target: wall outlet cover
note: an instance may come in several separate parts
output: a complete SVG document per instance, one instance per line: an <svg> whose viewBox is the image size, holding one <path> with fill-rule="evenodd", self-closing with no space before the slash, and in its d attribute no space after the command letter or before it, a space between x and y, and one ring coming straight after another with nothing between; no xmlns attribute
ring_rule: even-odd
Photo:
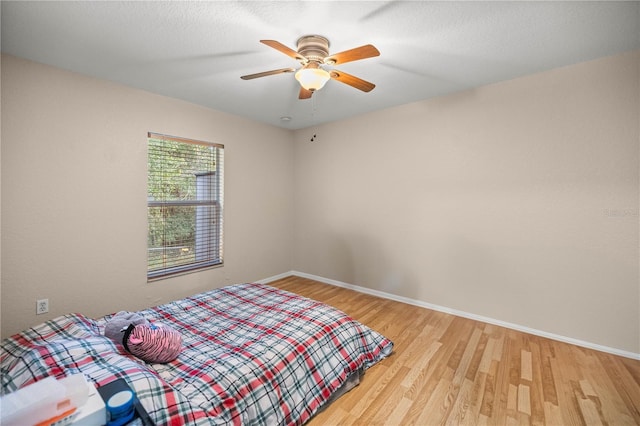
<svg viewBox="0 0 640 426"><path fill-rule="evenodd" d="M47 299L38 299L36 302L36 313L37 315L44 314L49 312L49 300Z"/></svg>

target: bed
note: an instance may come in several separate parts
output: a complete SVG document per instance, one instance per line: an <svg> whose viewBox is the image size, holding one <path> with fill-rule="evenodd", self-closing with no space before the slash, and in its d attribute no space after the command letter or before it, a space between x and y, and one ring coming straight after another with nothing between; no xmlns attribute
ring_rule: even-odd
<svg viewBox="0 0 640 426"><path fill-rule="evenodd" d="M178 359L166 364L148 364L128 353L123 347L104 336L104 327L109 318L91 319L79 314L64 315L3 340L1 345L0 368L3 395L48 376L60 378L81 372L98 387L123 377L135 391L145 409L157 425L299 425L305 423L335 398L358 383L365 370L392 353L393 342L331 306L265 284L249 283L224 287L138 312L151 321L170 325L181 332L183 347Z"/></svg>

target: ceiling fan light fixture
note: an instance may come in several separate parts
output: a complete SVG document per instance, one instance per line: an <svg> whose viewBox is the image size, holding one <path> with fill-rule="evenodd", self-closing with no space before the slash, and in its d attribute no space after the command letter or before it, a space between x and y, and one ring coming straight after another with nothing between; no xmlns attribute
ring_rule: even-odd
<svg viewBox="0 0 640 426"><path fill-rule="evenodd" d="M321 68L304 67L299 70L295 73L295 77L303 88L310 91L315 91L321 89L330 78L330 73Z"/></svg>

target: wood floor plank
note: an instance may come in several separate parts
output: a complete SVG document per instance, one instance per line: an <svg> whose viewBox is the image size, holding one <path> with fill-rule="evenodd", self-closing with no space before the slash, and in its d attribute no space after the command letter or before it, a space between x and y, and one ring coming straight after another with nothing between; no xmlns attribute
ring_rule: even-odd
<svg viewBox="0 0 640 426"><path fill-rule="evenodd" d="M385 426L400 425L404 417L410 408L413 403L411 399L403 397L396 405L393 410L390 414L386 419L384 423Z"/></svg>
<svg viewBox="0 0 640 426"><path fill-rule="evenodd" d="M496 376L498 367L498 363L494 360L490 365L486 378L479 415L482 420L492 417L494 410L493 410L495 398L496 398L495 391Z"/></svg>
<svg viewBox="0 0 640 426"><path fill-rule="evenodd" d="M338 425L519 425L543 425L640 424L640 361L621 357L451 315L376 297L294 276L275 281L271 285L333 305L394 341L394 353L367 371L359 385L333 403L309 422L309 426Z"/></svg>
<svg viewBox="0 0 640 426"><path fill-rule="evenodd" d="M416 358L412 357L410 362L412 363L413 367L401 384L407 388L407 396L412 399L412 394L418 389L422 387L421 385L427 377L427 373L429 368L430 362L435 353L439 350L442 345L439 341L434 341L428 346L420 346L424 351L421 356Z"/></svg>
<svg viewBox="0 0 640 426"><path fill-rule="evenodd" d="M531 421L533 425L545 425L544 399L543 380L542 376L541 349L541 345L534 341L530 344L531 354L531 358L529 361L531 364L530 368L531 372L531 386L530 390L531 394L531 405L532 410ZM538 362L534 362L535 359Z"/></svg>
<svg viewBox="0 0 640 426"><path fill-rule="evenodd" d="M542 341L539 362L541 369L541 375L540 384L542 388L543 396L543 400L550 403L551 405L558 406L558 400L553 373L551 366L550 359L554 357L554 353L552 350L550 342L546 341Z"/></svg>
<svg viewBox="0 0 640 426"><path fill-rule="evenodd" d="M518 386L517 397L517 410L522 413L526 414L531 417L531 409L530 388L526 385L521 384Z"/></svg>

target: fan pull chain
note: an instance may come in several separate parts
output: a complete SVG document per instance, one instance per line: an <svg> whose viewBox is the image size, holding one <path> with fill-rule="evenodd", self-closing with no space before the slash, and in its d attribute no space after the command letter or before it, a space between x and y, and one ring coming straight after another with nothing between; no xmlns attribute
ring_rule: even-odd
<svg viewBox="0 0 640 426"><path fill-rule="evenodd" d="M312 122L315 128L316 122L315 115L317 107L316 98L318 96L314 96L311 98L312 104ZM314 133L312 137L310 139L311 143L315 141L317 137L316 133Z"/></svg>

